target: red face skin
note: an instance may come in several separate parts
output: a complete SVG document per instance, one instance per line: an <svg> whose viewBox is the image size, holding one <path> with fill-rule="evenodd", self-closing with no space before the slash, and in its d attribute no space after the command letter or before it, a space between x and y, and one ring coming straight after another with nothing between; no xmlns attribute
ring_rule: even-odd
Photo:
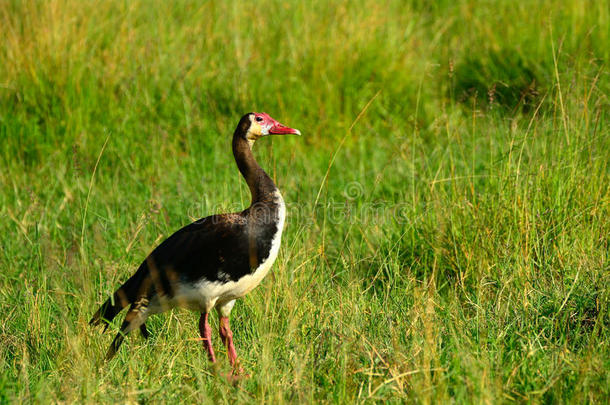
<svg viewBox="0 0 610 405"><path fill-rule="evenodd" d="M263 112L264 113L254 113L254 121L258 123L261 127L262 131L262 135L285 134L292 134L301 135L300 131L286 126L280 123L271 117L267 114Z"/></svg>

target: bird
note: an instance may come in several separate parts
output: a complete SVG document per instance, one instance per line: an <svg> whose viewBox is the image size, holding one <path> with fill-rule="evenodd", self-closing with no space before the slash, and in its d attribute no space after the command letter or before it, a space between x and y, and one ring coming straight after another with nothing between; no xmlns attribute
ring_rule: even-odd
<svg viewBox="0 0 610 405"><path fill-rule="evenodd" d="M104 302L90 320L91 325L104 325L104 332L113 320L124 308L129 307L119 331L106 353L106 360L112 359L128 333L138 328L146 339L149 335L145 322L149 316L167 311L179 306L200 312L199 332L210 362L216 361L208 315L215 309L219 316L219 332L234 374L243 373L235 348L229 318L236 301L256 287L268 273L278 255L286 213L286 207L282 195L269 175L260 167L252 153L253 144L262 137L270 135L301 135L300 131L281 124L266 113L251 112L241 117L232 137L232 150L238 169L248 185L251 195L251 205L240 212L212 215L198 220L178 230L156 247L143 261L133 275Z"/></svg>

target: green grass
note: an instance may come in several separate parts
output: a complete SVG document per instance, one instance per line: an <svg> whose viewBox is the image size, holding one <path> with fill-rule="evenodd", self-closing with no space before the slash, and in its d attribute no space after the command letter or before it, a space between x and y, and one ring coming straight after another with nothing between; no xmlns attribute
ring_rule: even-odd
<svg viewBox="0 0 610 405"><path fill-rule="evenodd" d="M454 399L457 403L542 402L603 403L610 399L610 189L610 76L610 14L607 1L424 1L256 2L45 1L0 1L0 366L0 402L187 402L346 403L379 401L428 403ZM247 111L266 111L283 123L300 129L305 136L265 138L256 144L255 155L279 185L289 208L282 249L272 272L258 288L236 304L232 319L238 353L252 377L234 387L216 374L197 339L197 314L181 309L150 319L151 341L133 333L111 363L101 361L112 336L86 325L98 305L131 273L155 244L195 218L247 206L250 195L231 158L230 137L239 117ZM219 339L214 340L222 360L218 372L229 370Z"/></svg>

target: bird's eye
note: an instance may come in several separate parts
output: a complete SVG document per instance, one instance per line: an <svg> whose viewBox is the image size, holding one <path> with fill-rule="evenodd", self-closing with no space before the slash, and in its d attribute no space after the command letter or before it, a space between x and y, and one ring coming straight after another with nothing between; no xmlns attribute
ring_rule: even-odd
<svg viewBox="0 0 610 405"><path fill-rule="evenodd" d="M257 123L258 122L262 122L263 120L263 118L259 116L257 117L256 118Z"/></svg>

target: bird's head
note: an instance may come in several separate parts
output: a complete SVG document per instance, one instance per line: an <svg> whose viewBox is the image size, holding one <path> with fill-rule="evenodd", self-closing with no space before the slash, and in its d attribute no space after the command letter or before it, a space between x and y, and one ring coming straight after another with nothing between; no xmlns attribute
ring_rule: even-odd
<svg viewBox="0 0 610 405"><path fill-rule="evenodd" d="M245 137L248 141L251 144L262 136L290 134L301 135L300 131L286 126L280 123L264 112L260 113L253 112L245 115L241 120L239 124Z"/></svg>

